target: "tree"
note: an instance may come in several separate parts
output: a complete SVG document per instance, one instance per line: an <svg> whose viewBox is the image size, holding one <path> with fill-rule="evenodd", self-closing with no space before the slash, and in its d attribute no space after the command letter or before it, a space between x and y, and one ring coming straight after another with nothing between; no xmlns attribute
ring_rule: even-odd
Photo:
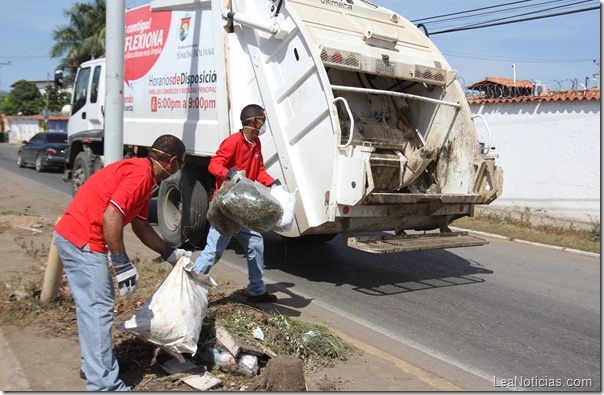
<svg viewBox="0 0 604 395"><path fill-rule="evenodd" d="M69 92L61 91L52 85L50 84L46 86L46 95L43 99L47 100L48 105L48 109L51 113L55 113L60 112L64 105L69 104L71 95Z"/></svg>
<svg viewBox="0 0 604 395"><path fill-rule="evenodd" d="M17 115L20 113L23 115L33 115L40 114L45 105L44 99L35 84L25 80L21 80L13 84L13 88L9 94L0 102L0 113L3 113L7 115Z"/></svg>
<svg viewBox="0 0 604 395"><path fill-rule="evenodd" d="M85 61L101 57L105 55L105 26L106 4L105 0L91 0L91 3L75 3L72 8L68 10L64 10L64 15L69 18L69 25L64 25L56 27L53 31L52 35L55 42L51 50L51 57L55 58L59 57L63 57L63 64L68 65L75 66Z"/></svg>

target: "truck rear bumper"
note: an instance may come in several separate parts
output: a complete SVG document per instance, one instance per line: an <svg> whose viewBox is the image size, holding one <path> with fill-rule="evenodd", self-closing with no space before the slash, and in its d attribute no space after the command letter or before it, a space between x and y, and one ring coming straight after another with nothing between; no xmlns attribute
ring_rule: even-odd
<svg viewBox="0 0 604 395"><path fill-rule="evenodd" d="M424 250L443 249L460 247L481 246L489 243L488 241L474 236L469 236L467 232L445 232L443 233L435 233L404 235L397 236L393 235L358 237L350 237L347 241L348 246L354 248L367 252L383 254L384 253L406 252Z"/></svg>
<svg viewBox="0 0 604 395"><path fill-rule="evenodd" d="M366 204L412 204L434 202L440 202L443 204L478 204L482 202L483 198L482 194L414 194L392 193L373 193L368 196L364 202Z"/></svg>

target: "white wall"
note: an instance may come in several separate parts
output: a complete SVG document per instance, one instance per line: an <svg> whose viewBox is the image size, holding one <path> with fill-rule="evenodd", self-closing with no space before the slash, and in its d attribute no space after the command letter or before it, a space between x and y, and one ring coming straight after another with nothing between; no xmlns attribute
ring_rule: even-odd
<svg viewBox="0 0 604 395"><path fill-rule="evenodd" d="M524 210L528 207L532 212L545 214L550 217L588 222L600 221L600 101L571 101L477 104L471 105L472 113L484 115L492 134L491 143L499 157L495 162L504 169L504 181L503 194L489 206L501 209ZM482 137L486 132L478 119L477 124Z"/></svg>
<svg viewBox="0 0 604 395"><path fill-rule="evenodd" d="M39 120L31 118L27 119L17 119L9 117L7 121L8 130L10 131L9 136L9 143L16 144L31 139L36 133L40 132L40 124Z"/></svg>

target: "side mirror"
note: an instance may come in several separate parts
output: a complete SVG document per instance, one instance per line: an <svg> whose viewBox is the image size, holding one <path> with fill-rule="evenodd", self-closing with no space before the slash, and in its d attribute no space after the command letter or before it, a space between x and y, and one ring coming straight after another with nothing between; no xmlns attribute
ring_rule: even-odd
<svg viewBox="0 0 604 395"><path fill-rule="evenodd" d="M63 71L59 69L56 69L54 75L54 83L55 87L60 88L64 87L63 86Z"/></svg>

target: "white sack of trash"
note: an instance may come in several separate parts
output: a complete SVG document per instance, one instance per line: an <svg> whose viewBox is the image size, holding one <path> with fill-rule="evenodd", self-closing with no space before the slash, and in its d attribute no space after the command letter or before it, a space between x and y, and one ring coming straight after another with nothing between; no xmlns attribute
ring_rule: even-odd
<svg viewBox="0 0 604 395"><path fill-rule="evenodd" d="M189 257L183 256L173 268L169 275L143 307L128 320L118 324L117 328L131 333L158 346L182 362L186 361L181 353L196 354L202 323L208 304L208 287L216 288L217 284L210 276L202 274L197 274L192 270L193 264Z"/></svg>

